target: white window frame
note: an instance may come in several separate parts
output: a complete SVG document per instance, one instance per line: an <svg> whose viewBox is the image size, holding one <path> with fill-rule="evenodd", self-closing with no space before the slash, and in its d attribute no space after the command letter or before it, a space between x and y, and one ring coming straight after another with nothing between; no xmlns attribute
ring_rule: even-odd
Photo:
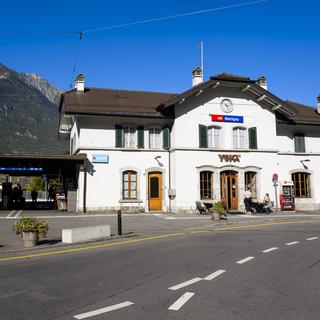
<svg viewBox="0 0 320 320"><path fill-rule="evenodd" d="M132 125L124 125L123 128L124 144L124 148L137 148L137 130L136 126Z"/></svg>
<svg viewBox="0 0 320 320"><path fill-rule="evenodd" d="M232 135L233 137L233 148L236 149L244 149L248 148L248 132L247 128L243 127L233 127ZM241 142L241 137L243 137L243 139ZM242 133L243 133L243 135L239 134Z"/></svg>
<svg viewBox="0 0 320 320"><path fill-rule="evenodd" d="M152 127L150 127L148 131L148 136L149 140L148 141L149 145L149 149L161 149L161 135L162 131L160 127L154 126ZM158 130L158 133L156 133L156 130Z"/></svg>
<svg viewBox="0 0 320 320"><path fill-rule="evenodd" d="M209 126L208 129L208 147L211 148L221 148L222 144L222 128L219 126Z"/></svg>

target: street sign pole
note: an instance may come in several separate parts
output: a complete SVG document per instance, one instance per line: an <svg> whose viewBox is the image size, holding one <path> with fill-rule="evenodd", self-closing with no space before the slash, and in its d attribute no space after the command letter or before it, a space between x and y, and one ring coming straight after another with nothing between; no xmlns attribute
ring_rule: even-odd
<svg viewBox="0 0 320 320"><path fill-rule="evenodd" d="M277 188L278 184L275 182L274 181L275 196L275 202L276 208L276 212L278 212L278 201Z"/></svg>
<svg viewBox="0 0 320 320"><path fill-rule="evenodd" d="M278 179L278 174L276 173L274 173L272 177L272 181L274 186L275 198L276 212L278 212L278 197L277 193Z"/></svg>

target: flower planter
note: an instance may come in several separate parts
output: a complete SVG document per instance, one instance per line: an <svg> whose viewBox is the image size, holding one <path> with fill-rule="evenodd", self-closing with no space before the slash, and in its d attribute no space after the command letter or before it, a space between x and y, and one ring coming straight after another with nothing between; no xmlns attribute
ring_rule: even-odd
<svg viewBox="0 0 320 320"><path fill-rule="evenodd" d="M220 213L218 212L212 212L212 220L216 221L220 221L221 217Z"/></svg>
<svg viewBox="0 0 320 320"><path fill-rule="evenodd" d="M37 245L38 243L38 235L36 233L32 232L22 232L22 234L25 248L26 247L32 247Z"/></svg>

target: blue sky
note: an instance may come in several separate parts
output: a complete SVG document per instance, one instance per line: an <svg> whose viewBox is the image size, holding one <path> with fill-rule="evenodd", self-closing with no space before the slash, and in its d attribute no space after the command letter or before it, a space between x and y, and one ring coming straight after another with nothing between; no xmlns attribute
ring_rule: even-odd
<svg viewBox="0 0 320 320"><path fill-rule="evenodd" d="M205 61L205 80L221 71L249 76L255 80L260 74L267 77L269 90L281 98L291 100L310 105L316 105L316 97L320 92L320 27L319 22L320 0L270 0L262 3L158 22L149 23L99 32L85 33L81 42L76 73L84 73L87 86L180 93L191 86L191 73L193 68L201 63L198 43L203 40ZM249 2L252 0L209 0L115 1L89 0L22 1L12 0L1 2L0 36L0 62L17 71L36 72L60 88L68 89L74 76L72 71L75 60L78 39L78 35L60 35L55 33L67 31L78 31L201 10Z"/></svg>

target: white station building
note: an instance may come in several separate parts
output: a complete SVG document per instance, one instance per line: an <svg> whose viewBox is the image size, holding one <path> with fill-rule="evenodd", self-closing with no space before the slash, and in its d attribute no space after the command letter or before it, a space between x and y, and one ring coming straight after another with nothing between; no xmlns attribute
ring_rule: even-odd
<svg viewBox="0 0 320 320"><path fill-rule="evenodd" d="M261 77L257 80L224 73L212 77L203 83L202 69L197 68L193 71L192 88L180 94L91 88L85 87L83 74L78 76L75 89L62 94L59 111L61 115L59 129L60 138L70 139L70 151L72 155L87 154L87 164L79 168L77 186L77 211L112 211L120 209L135 212L195 212L195 201L212 202L221 201L228 210L243 210L243 193L250 187L255 198L262 199L265 193L269 193L272 201L278 202L282 184L293 184L296 210L320 210L320 97L317 98L317 106L312 107L281 99L268 91L265 77ZM279 181L274 187L273 179Z"/></svg>

